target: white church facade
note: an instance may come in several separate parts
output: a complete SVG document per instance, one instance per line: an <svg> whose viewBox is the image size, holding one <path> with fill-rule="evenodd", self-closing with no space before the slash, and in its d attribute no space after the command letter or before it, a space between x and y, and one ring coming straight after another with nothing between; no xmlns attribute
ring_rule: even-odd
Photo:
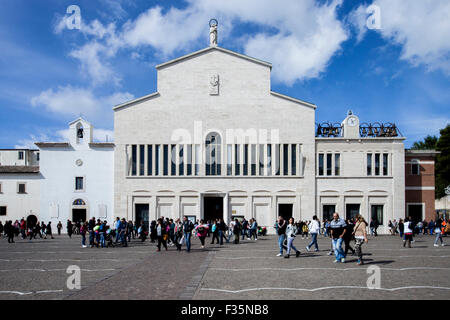
<svg viewBox="0 0 450 320"><path fill-rule="evenodd" d="M213 219L256 218L260 226L272 227L278 216L293 217L297 220L310 220L314 214L322 220L336 211L343 217L351 217L360 212L369 221L373 216L380 220L383 230L387 232L387 221L404 217L404 137L361 136L359 118L350 114L343 122L338 137L316 137L315 105L271 91L270 76L272 64L212 45L207 48L157 66L157 92L114 107L115 136L114 205L117 214L136 220L153 220L159 217L179 218L185 215L193 219Z"/></svg>

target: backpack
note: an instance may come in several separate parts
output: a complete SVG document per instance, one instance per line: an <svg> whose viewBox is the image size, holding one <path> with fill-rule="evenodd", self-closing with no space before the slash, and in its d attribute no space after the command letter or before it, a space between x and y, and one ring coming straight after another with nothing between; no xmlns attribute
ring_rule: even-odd
<svg viewBox="0 0 450 320"><path fill-rule="evenodd" d="M197 229L198 231L198 233L203 234L203 233L205 230L206 229L202 226L201 226Z"/></svg>

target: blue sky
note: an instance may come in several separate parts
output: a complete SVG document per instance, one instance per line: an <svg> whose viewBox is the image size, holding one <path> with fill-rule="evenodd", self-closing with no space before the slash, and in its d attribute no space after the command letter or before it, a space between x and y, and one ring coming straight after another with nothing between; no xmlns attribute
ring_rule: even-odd
<svg viewBox="0 0 450 320"><path fill-rule="evenodd" d="M97 139L102 140L113 135L113 105L154 92L156 88L156 65L176 57L208 46L209 18L216 17L219 21L219 46L272 62L272 90L317 104L316 121L341 122L349 108L365 122L395 122L406 139L406 147L429 134L437 134L450 120L450 2L446 0L403 1L399 0L329 0L280 0L230 0L221 2L208 0L167 1L121 0L42 0L1 0L0 6L0 148L33 147L33 142L65 140L67 124L82 114L98 128ZM68 30L66 10L72 4L81 8L81 30ZM365 10L372 5L380 9L381 29L367 29L366 20L372 15Z"/></svg>

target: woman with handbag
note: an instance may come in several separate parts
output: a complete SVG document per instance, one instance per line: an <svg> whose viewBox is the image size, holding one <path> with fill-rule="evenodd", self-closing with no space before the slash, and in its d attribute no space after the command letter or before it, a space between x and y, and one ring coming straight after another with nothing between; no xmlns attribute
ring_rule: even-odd
<svg viewBox="0 0 450 320"><path fill-rule="evenodd" d="M359 265L363 265L363 259L362 246L364 242L368 243L367 232L367 223L363 217L362 215L358 215L356 221L352 234L356 243L355 246L355 250L358 257L358 261L357 264Z"/></svg>

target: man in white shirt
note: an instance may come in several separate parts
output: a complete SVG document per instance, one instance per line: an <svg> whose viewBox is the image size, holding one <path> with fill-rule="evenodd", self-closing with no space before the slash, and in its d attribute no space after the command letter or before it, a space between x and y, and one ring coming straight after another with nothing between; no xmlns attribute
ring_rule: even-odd
<svg viewBox="0 0 450 320"><path fill-rule="evenodd" d="M318 219L316 215L314 215L313 219L310 223L308 227L309 231L311 235L312 239L311 243L306 247L306 249L309 253L311 247L314 245L315 245L315 251L318 252L319 250L317 241L317 237L320 230L320 225L318 221Z"/></svg>

